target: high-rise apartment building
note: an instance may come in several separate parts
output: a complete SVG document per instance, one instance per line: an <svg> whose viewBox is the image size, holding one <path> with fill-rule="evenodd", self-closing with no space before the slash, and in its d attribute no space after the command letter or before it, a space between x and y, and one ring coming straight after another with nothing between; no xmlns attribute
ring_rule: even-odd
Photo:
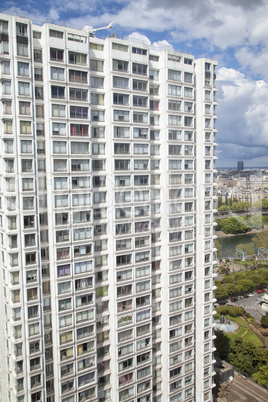
<svg viewBox="0 0 268 402"><path fill-rule="evenodd" d="M0 137L0 192L1 280L0 303L2 400L14 402L152 401L212 401L213 375L213 266L215 259L213 224L213 182L215 155L215 62L170 50L161 50L112 37L102 40L89 35L87 31L49 24L35 25L29 19L0 14L0 60L1 66Z"/></svg>
<svg viewBox="0 0 268 402"><path fill-rule="evenodd" d="M244 161L238 161L237 164L237 170L239 171L243 171L244 169Z"/></svg>

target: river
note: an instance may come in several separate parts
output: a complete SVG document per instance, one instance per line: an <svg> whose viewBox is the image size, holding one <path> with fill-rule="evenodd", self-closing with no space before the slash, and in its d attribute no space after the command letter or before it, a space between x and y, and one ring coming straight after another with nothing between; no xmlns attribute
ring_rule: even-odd
<svg viewBox="0 0 268 402"><path fill-rule="evenodd" d="M235 249L237 245L251 243L252 239L255 235L255 233L247 233L249 234L231 236L218 238L219 244L221 245L222 257L223 258L230 258L234 257L235 253Z"/></svg>

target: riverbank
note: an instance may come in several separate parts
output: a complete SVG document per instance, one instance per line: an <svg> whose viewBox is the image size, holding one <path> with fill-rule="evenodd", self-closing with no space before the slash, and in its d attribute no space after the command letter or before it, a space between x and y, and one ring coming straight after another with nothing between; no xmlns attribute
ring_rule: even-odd
<svg viewBox="0 0 268 402"><path fill-rule="evenodd" d="M253 235L257 233L268 232L268 224L266 224L263 229L259 230L255 229L253 229L250 231L246 233L234 234L227 234L222 231L216 231L215 233L218 239L223 238L238 236L243 236L251 234L253 234Z"/></svg>

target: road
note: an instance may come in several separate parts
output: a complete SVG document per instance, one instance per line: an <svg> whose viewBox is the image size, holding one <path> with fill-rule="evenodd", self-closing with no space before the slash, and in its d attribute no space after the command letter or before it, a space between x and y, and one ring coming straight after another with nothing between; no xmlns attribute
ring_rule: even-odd
<svg viewBox="0 0 268 402"><path fill-rule="evenodd" d="M253 296L252 296L236 301L238 302L227 303L233 305L240 307L243 307L249 314L259 322L264 314L265 313L261 314L261 308L259 305L259 300L260 302L259 295L257 294Z"/></svg>

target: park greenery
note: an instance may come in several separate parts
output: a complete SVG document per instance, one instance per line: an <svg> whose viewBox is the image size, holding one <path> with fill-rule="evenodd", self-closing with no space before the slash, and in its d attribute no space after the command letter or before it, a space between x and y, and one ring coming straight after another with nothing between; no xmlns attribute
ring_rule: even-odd
<svg viewBox="0 0 268 402"><path fill-rule="evenodd" d="M223 218L216 219L217 225L215 229L217 231L222 231L227 234L241 234L246 233L254 229L257 230L261 230L268 221L268 216L256 215L249 216L251 217L245 216L239 216L222 219Z"/></svg>
<svg viewBox="0 0 268 402"><path fill-rule="evenodd" d="M253 203L251 203L247 201L243 201L239 202L237 198L232 198L234 199L228 198L224 201L223 202L222 197L218 197L218 211L247 211L251 209L264 209L268 208L268 199L264 198L260 200Z"/></svg>
<svg viewBox="0 0 268 402"><path fill-rule="evenodd" d="M242 243L237 245L235 251L236 249L236 251L241 250L243 251L245 255L253 256L258 248L262 248L267 249L268 247L268 231L264 231L259 233L258 233L252 238L252 242L243 244ZM217 247L217 251L218 249L217 245L215 244L215 245Z"/></svg>
<svg viewBox="0 0 268 402"><path fill-rule="evenodd" d="M220 330L215 330L216 337L215 342L215 347L220 358L227 361L235 367L235 369L244 374L251 377L260 385L268 388L268 349L265 349L261 341L249 327L246 321L250 320L249 315L244 309L236 306L221 306L216 309L217 313L215 317L216 319L222 316L226 316L230 319L238 323L240 328L236 334L225 334ZM240 317L244 315L245 321Z"/></svg>
<svg viewBox="0 0 268 402"><path fill-rule="evenodd" d="M268 327L268 314L267 312L265 316L262 316L261 321L261 326L265 329L267 329Z"/></svg>
<svg viewBox="0 0 268 402"><path fill-rule="evenodd" d="M238 337L230 341L228 356L228 360L237 370L246 375L253 377L258 384L263 386L268 387L268 376L264 377L263 372L268 372L268 350L261 347L257 347L251 342L245 342L242 338Z"/></svg>
<svg viewBox="0 0 268 402"><path fill-rule="evenodd" d="M267 287L268 283L268 266L263 263L262 267L252 270L242 272L238 272L224 276L221 281L214 281L217 288L215 291L215 296L219 301L235 296L240 295L244 295L250 292L260 288Z"/></svg>

